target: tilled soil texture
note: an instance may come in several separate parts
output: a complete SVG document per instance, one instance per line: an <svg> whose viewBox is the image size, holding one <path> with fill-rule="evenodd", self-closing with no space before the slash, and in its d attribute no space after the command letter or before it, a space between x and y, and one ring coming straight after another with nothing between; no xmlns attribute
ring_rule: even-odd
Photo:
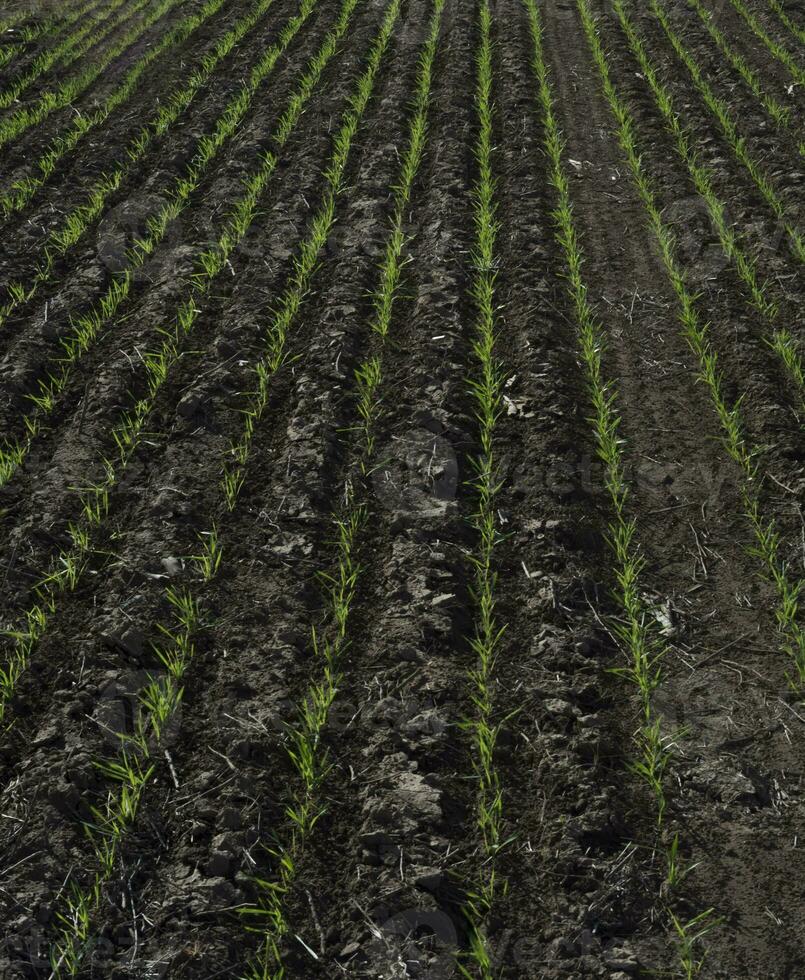
<svg viewBox="0 0 805 980"><path fill-rule="evenodd" d="M805 976L802 819L805 706L805 373L805 174L805 9L787 0L151 0L136 4L70 1L0 9L0 511L3 638L0 642L0 980L207 978L692 978L794 980Z"/></svg>

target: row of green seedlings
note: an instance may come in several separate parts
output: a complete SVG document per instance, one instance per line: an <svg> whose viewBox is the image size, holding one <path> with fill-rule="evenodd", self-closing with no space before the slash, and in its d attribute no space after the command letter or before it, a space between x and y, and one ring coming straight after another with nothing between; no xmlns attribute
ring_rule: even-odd
<svg viewBox="0 0 805 980"><path fill-rule="evenodd" d="M603 360L608 338L590 302L583 272L583 250L576 227L570 186L564 161L565 146L556 114L556 105L544 52L542 20L535 0L523 0L528 14L533 48L532 66L538 84L538 100L545 126L544 147L549 164L549 182L556 194L557 205L552 214L556 240L565 259L567 290L573 308L580 356L590 403L592 425L597 453L604 466L604 482L614 516L607 539L614 563L619 620L611 629L625 656L626 664L612 671L633 686L639 705L639 725L633 736L637 756L629 768L644 782L653 797L656 816L656 849L662 854L664 883L660 891L677 945L681 966L688 978L694 976L703 957L696 948L711 925L712 908L684 922L672 908L672 894L686 873L679 856L679 836L668 829L666 775L679 732L665 732L653 700L662 680L667 649L658 636L642 594L641 578L645 563L640 551L636 519L629 515L630 489L624 473L624 443L620 433L617 390L606 377Z"/></svg>
<svg viewBox="0 0 805 980"><path fill-rule="evenodd" d="M104 887L113 877L122 840L136 819L144 791L154 773L161 746L161 736L170 715L162 713L162 705L156 690L160 680L152 680L140 694L140 705L131 735L120 735L121 749L115 758L94 762L100 775L115 784L118 790L109 792L103 806L90 806L92 820L83 824L98 864L88 885L83 887L74 880L55 918L57 935L49 949L50 980L77 976L93 944L93 920L103 901ZM170 642L169 649L155 648L160 661L175 671L179 682L194 653L192 637L199 629L198 609L183 591L169 589L167 598L176 616L176 624L163 630Z"/></svg>
<svg viewBox="0 0 805 980"><path fill-rule="evenodd" d="M124 180L143 159L154 141L165 136L187 110L200 90L209 82L215 71L237 44L241 42L269 10L275 0L256 0L253 8L232 27L201 60L200 66L166 98L150 119L130 142L123 154L123 160L111 173L102 175L88 191L85 201L66 213L62 222L47 237L34 272L27 283L17 281L6 285L7 299L0 307L0 326L23 304L34 299L40 288L52 281L56 260L65 257L76 245L104 210L110 198L121 186ZM0 196L0 208L14 210L14 199ZM148 217L152 229L160 224L157 211ZM251 78L259 77L264 58L253 67ZM216 123L216 132L225 113L231 111L231 99ZM199 141L194 157L197 170L199 149L210 136ZM193 181L194 173L186 169L183 181ZM150 229L148 239L154 237Z"/></svg>
<svg viewBox="0 0 805 980"><path fill-rule="evenodd" d="M14 181L6 192L0 194L0 212L5 218L22 209L55 172L58 165L79 143L89 132L102 126L115 110L125 105L137 91L149 66L162 55L179 46L220 10L226 0L208 0L201 9L184 17L174 28L163 34L148 48L128 71L120 83L98 108L88 113L74 116L66 132L55 137L34 164L34 173Z"/></svg>
<svg viewBox="0 0 805 980"><path fill-rule="evenodd" d="M374 466L375 434L380 415L383 378L383 356L392 326L395 300L400 288L406 253L405 218L426 144L433 67L437 51L444 0L434 0L428 35L420 57L407 146L401 162L400 178L394 190L395 203L391 229L381 265L379 282L373 296L372 339L369 352L355 371L357 392L356 411L360 444L354 469L346 481L343 507L333 520L338 534L335 570L325 576L329 629L321 634L314 631L313 650L320 667L319 679L312 681L299 707L297 727L290 729L287 751L301 782L285 811L290 821L286 833L269 853L274 859L274 877L256 880L258 896L256 904L241 910L251 928L263 936L259 952L251 964L250 980L281 980L286 974L282 962L283 943L291 931L286 908L288 895L294 888L302 855L318 820L324 815L320 789L330 769L327 751L321 747L332 705L342 679L342 659L348 647L350 613L362 571L356 557L368 513L364 482Z"/></svg>
<svg viewBox="0 0 805 980"><path fill-rule="evenodd" d="M760 562L761 573L773 584L776 596L775 613L783 651L791 659L792 671L786 675L793 690L800 693L805 689L805 632L800 624L800 597L802 585L781 555L782 538L775 519L764 515L760 497L763 478L759 448L747 444L741 417L741 398L731 405L727 402L717 355L711 344L708 324L702 321L697 310L697 297L688 289L684 271L677 260L673 233L663 219L654 184L644 169L631 113L612 82L607 59L586 0L577 0L593 54L601 76L604 92L616 121L619 141L625 154L650 225L659 246L663 263L679 304L678 314L685 339L698 359L700 379L706 384L721 427L725 451L738 467L743 511L751 529L754 541L750 551Z"/></svg>
<svg viewBox="0 0 805 980"><path fill-rule="evenodd" d="M118 25L121 16L125 16L125 11L117 18L110 20L123 4L124 0L112 0L109 4L96 11L74 31L62 39L56 46L37 55L18 77L13 78L8 86L0 90L0 109L6 109L16 102L25 91L54 66L58 64L63 71L80 58L92 47L102 41L105 36ZM107 27L102 26L108 21Z"/></svg>
<svg viewBox="0 0 805 980"><path fill-rule="evenodd" d="M741 400L730 408L723 399L720 371L717 366L717 356L710 346L708 326L701 324L693 304L689 310L684 310L686 338L701 362L703 375L708 384L724 430L726 446L730 455L739 466L743 475L741 490L745 513L752 527L756 543L753 549L762 562L765 575L773 582L777 595L776 615L783 638L783 648L793 660L794 672L788 675L792 688L800 693L805 687L805 634L799 622L802 581L794 578L788 565L780 556L782 540L775 521L764 518L760 501L760 490L763 475L758 461L760 453L758 447L747 446L740 414ZM803 362L798 341L787 329L777 330L767 341L776 352L802 396ZM673 267L682 278L673 282L681 300L683 290L688 294L684 278L678 266ZM668 233L671 247L674 238ZM673 250L667 258L674 259Z"/></svg>
<svg viewBox="0 0 805 980"><path fill-rule="evenodd" d="M167 646L156 649L157 657L168 672L168 679L151 681L140 694L141 706L133 736L125 740L118 758L98 764L102 774L119 784L119 793L108 797L105 810L94 810L95 824L88 829L95 846L99 867L88 888L73 887L64 910L59 913L60 933L50 952L55 976L72 976L77 973L90 942L92 917L100 904L104 883L112 877L121 839L136 817L142 793L152 774L162 732L182 697L181 682L194 653L192 638L199 626L198 605L185 591L168 590L167 598L176 615L176 625L163 631L169 640ZM338 41L344 34L357 0L347 0L338 23L327 36L318 56L314 59L300 89L311 92L326 63L335 52ZM210 581L218 571L222 555L214 525L212 532L203 538L202 554L193 557L205 581ZM103 512L97 512L98 523L108 507L108 494L105 494ZM299 104L296 117L302 112ZM89 540L84 543L88 553Z"/></svg>
<svg viewBox="0 0 805 980"><path fill-rule="evenodd" d="M444 0L434 0L428 35L420 57L408 144L401 162L400 180L394 189L395 207L391 229L380 271L380 281L373 297L374 315L371 326L375 340L374 349L356 370L358 430L363 434L356 471L346 479L343 505L333 521L337 535L334 568L321 576L326 588L326 627L313 631L312 645L318 676L312 679L300 703L297 722L289 728L286 749L299 780L286 807L287 824L268 853L273 860L272 875L255 879L256 901L240 910L248 930L260 936L259 948L249 964L248 980L279 980L287 975L282 961L285 939L292 933L286 904L296 882L301 859L313 830L324 812L320 790L330 768L326 749L322 745L331 709L341 683L343 658L349 644L350 615L361 572L356 555L368 513L361 485L372 465L382 370L382 352L391 326L394 301L400 283L405 245L403 222L425 146L433 64L437 48ZM240 445L233 446L234 463L225 478L235 475L239 486L243 476L242 454L252 439L247 430ZM250 408L256 420L262 415L268 392L261 386ZM400 6L395 0L388 12L384 33L390 34ZM295 299L282 313L295 316L298 304ZM382 51L376 47L377 64Z"/></svg>
<svg viewBox="0 0 805 980"><path fill-rule="evenodd" d="M24 24L31 16L31 12L22 8L14 12L7 12L0 20L0 34L6 33L15 29L22 29L21 25L26 26L30 29L35 29L36 23L29 25Z"/></svg>
<svg viewBox="0 0 805 980"><path fill-rule="evenodd" d="M3 16L0 20L0 33L4 33L12 30L25 21L28 16L28 11L21 10L14 13L9 13Z"/></svg>
<svg viewBox="0 0 805 980"><path fill-rule="evenodd" d="M730 0L733 7L749 27L752 32L776 60L780 62L786 69L795 83L800 86L805 86L805 73L787 49L770 37L755 13L751 11L743 0Z"/></svg>
<svg viewBox="0 0 805 980"><path fill-rule="evenodd" d="M52 561L48 572L35 589L36 601L27 612L23 626L10 634L14 642L6 663L0 670L0 721L37 644L43 636L54 613L60 595L74 591L92 548L91 533L98 529L108 513L110 496L138 447L157 398L171 370L180 358L183 343L190 334L201 311L200 304L212 288L213 280L227 265L230 256L252 223L259 203L277 166L278 154L289 138L317 86L322 74L346 28L346 19L343 12L337 23L328 33L318 54L314 56L272 134L277 151L264 154L259 168L246 182L246 190L235 204L216 245L205 254L204 263L194 277L189 296L179 304L176 321L160 331L163 341L158 349L144 353L141 357L147 393L125 412L112 430L110 440L117 448L117 460L104 460L104 475L102 479L81 489L82 523L80 530L70 525L71 545L61 550ZM344 9L348 17L359 0L345 0ZM289 21L286 37L299 26Z"/></svg>
<svg viewBox="0 0 805 980"><path fill-rule="evenodd" d="M24 50L24 45L8 45L0 47L0 70L2 70L19 54Z"/></svg>
<svg viewBox="0 0 805 980"><path fill-rule="evenodd" d="M794 135L795 129L793 114L790 106L784 105L766 91L764 84L757 72L752 68L741 53L732 45L718 25L713 15L700 0L688 0L689 7L695 10L711 38L722 54L762 105L777 127L790 135ZM797 146L799 154L805 158L805 142L797 136Z"/></svg>
<svg viewBox="0 0 805 980"><path fill-rule="evenodd" d="M163 0L146 13L139 15L149 4L150 0L137 0L125 8L120 24L133 19L134 24L111 44L103 49L101 54L73 77L60 83L56 88L45 91L29 106L24 106L0 121L0 148L14 140L27 130L43 121L53 112L68 106L80 95L117 59L129 48L138 42L147 31L175 8L182 5L186 0Z"/></svg>
<svg viewBox="0 0 805 980"><path fill-rule="evenodd" d="M805 45L805 28L799 26L787 12L780 0L768 0L769 5L780 21L787 29L801 44Z"/></svg>
<svg viewBox="0 0 805 980"><path fill-rule="evenodd" d="M496 291L497 267L496 244L499 229L494 171L494 131L492 18L488 0L480 0L475 105L478 132L473 150L478 173L472 190L474 237L471 253L472 271L470 293L476 315L471 346L474 364L468 385L477 425L478 454L471 461L474 474L470 482L475 502L471 521L477 539L468 557L472 567L472 597L474 609L474 634L469 642L477 663L469 672L469 697L475 713L464 723L471 739L472 764L477 782L475 817L481 845L480 865L467 892L464 913L469 925L468 965L458 964L462 977L492 980L493 968L485 926L497 898L507 890L497 871L496 858L503 845L503 791L494 756L502 723L496 719L495 692L495 667L505 626L499 623L496 613L496 589L497 579L495 551L502 538L498 528L498 497L501 486L498 473L495 433L501 411L505 378L497 352Z"/></svg>
<svg viewBox="0 0 805 980"><path fill-rule="evenodd" d="M319 0L302 0L298 12L285 24L275 44L266 49L250 73L249 79L224 107L212 132L200 137L193 156L168 193L168 201L146 220L146 237L137 241L129 252L127 266L121 277L114 280L88 313L70 317L71 330L59 341L59 350L45 367L45 379L38 382L38 391L28 397L33 406L21 419L19 436L6 435L6 444L0 448L0 487L7 483L24 461L34 440L40 433L69 383L77 363L93 346L102 330L111 323L131 294L135 272L154 254L172 224L189 204L191 198L219 154L247 117L257 92L270 76L278 61L310 16ZM69 242L74 243L91 221L90 215L79 210L73 212L77 226L69 234ZM97 197L105 199L109 195L104 192L120 186L125 168L119 168L107 181ZM274 0L261 0L243 24L243 34ZM231 34L227 34L216 50L215 66L235 42ZM104 207L102 202L93 200L85 208L93 215ZM150 140L156 130L150 128L143 135Z"/></svg>
<svg viewBox="0 0 805 980"><path fill-rule="evenodd" d="M19 22L13 19L4 19L0 24L0 37L7 32L13 31L14 36L12 41L0 47L0 69L4 69L17 57L24 53L28 45L41 38L46 40L55 33L63 33L75 22L91 13L99 4L101 0L83 0L71 10L66 8L60 11L58 16L52 16L40 21L16 27ZM25 15L21 14L19 19L24 19Z"/></svg>
<svg viewBox="0 0 805 980"><path fill-rule="evenodd" d="M716 95L693 56L673 28L665 10L659 0L649 0L649 6L659 21L676 54L685 66L696 88L710 112L717 122L735 157L747 172L764 201L784 227L792 252L801 263L805 263L805 239L788 218L786 207L763 166L759 164L747 148L745 139L741 136L732 111L726 102Z"/></svg>
<svg viewBox="0 0 805 980"><path fill-rule="evenodd" d="M703 164L692 142L691 134L682 123L671 94L660 78L656 68L646 51L644 43L626 11L623 0L614 0L614 7L631 50L639 65L643 77L648 83L667 128L673 137L677 153L686 166L698 193L705 202L725 256L734 266L751 299L751 304L764 320L769 330L766 341L779 357L782 365L797 387L801 403L805 406L805 386L803 382L803 363L796 339L786 328L775 329L774 324L778 316L778 305L767 297L766 284L760 283L755 261L739 244L737 234L726 218L726 206L713 187L712 174L709 168Z"/></svg>
<svg viewBox="0 0 805 980"><path fill-rule="evenodd" d="M168 601L177 613L174 628L162 630L168 642L155 650L165 673L142 689L135 740L136 755L147 762L132 764L128 738L116 760L101 766L105 774L121 784L120 794L110 796L101 826L112 829L113 847L101 850L103 881L111 877L121 840L135 819L138 806L128 806L131 800L138 802L152 774L160 739L181 701L185 676L195 653L193 639L200 625L200 602L187 591L168 590ZM368 67L363 73L336 135L332 160L326 178L325 199L296 258L294 272L267 332L266 352L254 371L258 387L246 412L242 439L231 448L241 467L246 465L243 448L251 443L255 422L264 410L270 383L285 361L286 334L307 292L336 215L331 205L340 194L351 148L399 11L399 0L394 1L370 50ZM73 894L69 907L60 917L64 932L53 950L53 959L68 958L74 945L70 931L77 920L81 925L79 940L86 943L92 915L97 906L103 882L97 876L88 890ZM344 630L356 572L351 562L352 546L359 516L351 524L339 524L341 559L338 584L331 578L334 599L341 615L340 623ZM209 583L219 574L224 550L214 521L210 533L201 536L203 553L194 557L204 583ZM239 486L233 492L225 467L222 487L224 507L231 512L236 505ZM269 963L265 948L265 928L255 927L264 938L262 950L250 969L254 975L264 976ZM343 34L357 0L349 0L342 11L341 26ZM306 824L305 807L289 808L295 815L294 828ZM298 763L303 767L306 757L302 746ZM328 658L317 645L317 653ZM308 705L306 718L312 717Z"/></svg>

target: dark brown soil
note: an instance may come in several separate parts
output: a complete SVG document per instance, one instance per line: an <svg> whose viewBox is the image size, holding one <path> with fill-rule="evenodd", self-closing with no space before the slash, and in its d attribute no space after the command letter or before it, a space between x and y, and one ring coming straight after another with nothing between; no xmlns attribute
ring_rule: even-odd
<svg viewBox="0 0 805 980"><path fill-rule="evenodd" d="M494 865L505 886L484 923L490 971L470 965L467 899L484 861L470 736L473 621L473 461L479 450L471 378L478 5L446 0L433 76L427 143L404 223L407 258L385 346L373 471L360 479L356 368L379 345L371 330L372 300L388 235L432 0L406 0L351 151L334 224L258 425L236 509L225 508L220 479L275 312L321 200L334 135L388 4L362 0L308 107L285 145L252 224L214 285L148 418L146 434L115 490L75 590L61 597L7 705L0 733L0 980L39 980L68 974L50 962L70 888L88 888L99 867L86 827L114 787L97 768L131 731L141 689L164 670L153 648L174 619L165 588L189 589L203 614L180 706L163 736L152 777L91 915L81 980L242 977L259 941L236 910L257 901L255 878L274 880L299 779L286 751L302 700L322 669L310 635L332 629L323 579L337 559L335 521L351 488L367 508L356 549L360 571L338 692L319 746L330 766L318 790L323 813L299 855L294 885L282 899L289 928L280 948L287 978L446 978L608 978L685 976L668 909L685 921L712 907L709 932L694 945L695 975L720 980L795 980L805 977L802 820L804 706L788 685L771 584L763 578L740 497L740 474L722 446L718 420L678 321L676 300L626 163L573 0L538 0L589 295L607 337L603 368L617 392L630 504L642 556L641 597L669 649L654 704L665 731L677 734L665 784L669 808L659 836L650 794L633 770L639 702L621 675L608 497L597 453L554 209L526 12L521 0L492 0L498 272L498 355L508 383L496 433L498 472L497 620L505 625L493 685L506 843ZM186 296L201 253L218 237L341 5L321 0L152 257L135 275L131 296L82 358L19 469L0 490L2 627L19 631L41 578L81 514L77 493L115 453L113 426L148 390L142 364ZM794 582L805 572L803 397L766 343L768 331L726 257L607 0L592 0L616 86L634 114L636 136L719 359L729 401L740 400L748 440L761 449L761 507L780 529L780 553ZM296 0L279 0L226 58L178 122L155 142L31 302L20 306L0 330L0 427L7 440L24 436L21 419L75 315L87 312L126 265L125 246L158 208L259 57L297 10ZM151 66L133 96L78 146L23 211L4 222L0 289L33 276L48 230L107 172L158 101L167 98L249 5L229 0L214 17ZM780 307L779 321L802 343L805 277L750 178L736 160L648 6L628 6L736 229ZM683 0L663 0L674 24L780 191L791 223L803 229L805 180L794 134L775 128ZM185 0L78 99L3 151L0 189L29 172L72 115L100 104L158 33L201 4ZM805 100L726 0L711 3L718 24L776 96L800 112ZM205 584L190 559L213 524L224 549L219 573ZM689 872L669 896L661 853L676 834ZM803 53L762 0L745 0L774 38L805 64ZM43 33L7 69L0 86L57 36ZM783 4L796 23L805 23L801 4Z"/></svg>

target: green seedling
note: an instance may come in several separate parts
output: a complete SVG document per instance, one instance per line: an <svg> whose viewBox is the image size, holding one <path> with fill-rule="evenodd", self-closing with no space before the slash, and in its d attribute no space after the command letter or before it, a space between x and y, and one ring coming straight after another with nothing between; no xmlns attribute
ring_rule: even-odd
<svg viewBox="0 0 805 980"><path fill-rule="evenodd" d="M208 582L217 574L222 558L222 548L219 541L216 525L210 531L199 535L202 546L201 554L191 556L191 560L197 563L203 579Z"/></svg>
<svg viewBox="0 0 805 980"><path fill-rule="evenodd" d="M788 330L779 328L767 342L777 354L799 393L802 407L805 410L805 368L800 347L797 341Z"/></svg>
<svg viewBox="0 0 805 980"><path fill-rule="evenodd" d="M720 920L713 920L714 909L710 908L684 923L671 912L670 916L678 941L678 948L680 960L686 980L693 980L700 975L705 960L706 952L697 958L695 947L703 938L708 933L720 924Z"/></svg>

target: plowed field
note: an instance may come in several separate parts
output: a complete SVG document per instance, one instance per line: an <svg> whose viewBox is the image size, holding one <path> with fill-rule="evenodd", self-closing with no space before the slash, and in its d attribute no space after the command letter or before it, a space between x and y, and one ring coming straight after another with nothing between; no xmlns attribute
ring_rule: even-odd
<svg viewBox="0 0 805 980"><path fill-rule="evenodd" d="M805 979L805 590L805 172L805 6L798 0L395 0L6 0L0 10L0 972L1 980L283 978L702 978L773 980Z"/></svg>

